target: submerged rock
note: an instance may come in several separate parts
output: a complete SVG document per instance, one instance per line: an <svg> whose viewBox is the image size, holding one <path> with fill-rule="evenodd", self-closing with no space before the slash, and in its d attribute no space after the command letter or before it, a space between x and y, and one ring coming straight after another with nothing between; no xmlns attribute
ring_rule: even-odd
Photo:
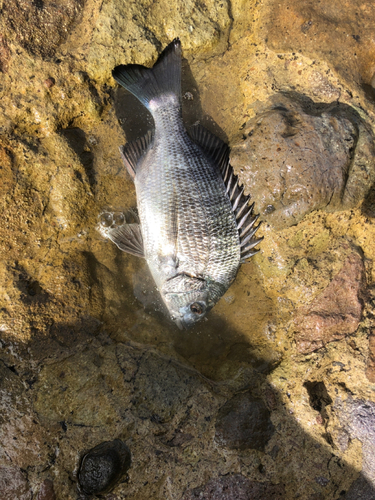
<svg viewBox="0 0 375 500"><path fill-rule="evenodd" d="M84 493L88 495L94 495L106 493L113 489L130 467L131 461L131 456L130 451L126 444L118 439L101 443L89 451L83 456L78 475L78 481L79 489Z"/></svg>

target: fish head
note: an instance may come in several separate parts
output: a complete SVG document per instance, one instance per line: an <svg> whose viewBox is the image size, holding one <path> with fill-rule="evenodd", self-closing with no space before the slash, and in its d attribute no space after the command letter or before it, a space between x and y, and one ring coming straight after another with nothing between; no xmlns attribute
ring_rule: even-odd
<svg viewBox="0 0 375 500"><path fill-rule="evenodd" d="M197 278L184 274L180 274L168 280L161 289L161 294L166 305L171 318L180 329L190 328L205 317L206 313L214 306L210 304L209 295L209 287L204 279Z"/></svg>

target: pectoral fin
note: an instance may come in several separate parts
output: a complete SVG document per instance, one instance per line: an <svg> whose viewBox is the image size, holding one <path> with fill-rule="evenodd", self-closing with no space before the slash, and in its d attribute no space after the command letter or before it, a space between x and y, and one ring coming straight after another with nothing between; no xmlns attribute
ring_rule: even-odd
<svg viewBox="0 0 375 500"><path fill-rule="evenodd" d="M107 232L108 237L112 242L116 244L119 249L123 251L139 257L144 257L143 242L142 236L139 224L125 224L115 228L109 228Z"/></svg>
<svg viewBox="0 0 375 500"><path fill-rule="evenodd" d="M102 236L113 241L119 249L123 251L139 257L144 257L143 240L141 230L137 213L134 211L127 212L127 218L122 211L103 211L99 217L100 221L97 227ZM126 218L132 220L137 222L127 223Z"/></svg>

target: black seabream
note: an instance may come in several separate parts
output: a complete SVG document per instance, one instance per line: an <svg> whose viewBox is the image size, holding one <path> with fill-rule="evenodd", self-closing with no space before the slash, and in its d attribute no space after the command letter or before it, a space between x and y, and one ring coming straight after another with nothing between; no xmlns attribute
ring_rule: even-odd
<svg viewBox="0 0 375 500"><path fill-rule="evenodd" d="M229 147L199 124L187 132L183 124L181 106L181 43L176 38L162 53L152 69L137 65L118 66L113 71L113 78L135 96L151 113L156 126L143 137L120 148L121 155L128 171L135 183L139 219L130 223L120 214L108 211L102 214L99 229L102 235L110 239L123 251L145 258L163 300L173 320L180 328L192 326L204 317L226 291L233 281L240 265L257 252L254 248L261 240L255 238L257 216L253 216L253 210L229 164Z"/></svg>

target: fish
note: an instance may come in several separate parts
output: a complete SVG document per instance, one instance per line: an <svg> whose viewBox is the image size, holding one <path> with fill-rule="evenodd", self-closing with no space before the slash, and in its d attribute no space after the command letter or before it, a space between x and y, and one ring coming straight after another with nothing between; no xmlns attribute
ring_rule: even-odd
<svg viewBox="0 0 375 500"><path fill-rule="evenodd" d="M120 147L120 152L123 162L135 185L137 208L130 217L119 212L102 212L99 228L102 235L116 244L122 251L145 258L158 290L171 318L180 329L189 328L201 321L225 293L236 277L239 266L260 250L254 248L263 238L254 237L260 224L256 225L259 216L253 213L254 204L249 204L250 196L244 194L244 190L229 163L229 147L199 123L187 130L182 119L181 75L182 55L181 42L177 37L165 48L152 68L133 64L116 66L112 73L114 80L135 96L152 115L154 126L145 136Z"/></svg>

